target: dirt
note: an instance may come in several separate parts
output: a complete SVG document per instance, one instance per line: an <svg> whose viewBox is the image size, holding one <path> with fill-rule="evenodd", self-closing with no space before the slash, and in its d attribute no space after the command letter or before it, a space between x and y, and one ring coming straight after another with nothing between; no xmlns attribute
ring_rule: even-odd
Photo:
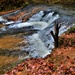
<svg viewBox="0 0 75 75"><path fill-rule="evenodd" d="M13 36L3 36L5 37L1 37L0 40L0 48L3 49L12 49L18 45L19 43L23 41L23 38L21 38Z"/></svg>
<svg viewBox="0 0 75 75"><path fill-rule="evenodd" d="M2 24L0 24L0 28L4 27L4 25Z"/></svg>
<svg viewBox="0 0 75 75"><path fill-rule="evenodd" d="M20 9L22 8L18 8L8 11L1 11L0 14L1 15L7 14L15 11Z"/></svg>
<svg viewBox="0 0 75 75"><path fill-rule="evenodd" d="M19 59L19 55L23 55L23 53L26 54L24 53L26 52L21 52L20 47L21 45L25 45L25 43L23 43L24 38L20 36L22 36L22 34L17 34L19 35L8 35L0 37L0 74L3 74L7 71L13 68L17 63L17 62L21 61Z"/></svg>

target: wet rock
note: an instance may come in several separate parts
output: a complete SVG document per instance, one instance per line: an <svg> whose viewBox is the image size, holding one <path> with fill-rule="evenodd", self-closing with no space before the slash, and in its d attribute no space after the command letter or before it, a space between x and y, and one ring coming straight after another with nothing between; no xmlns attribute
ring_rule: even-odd
<svg viewBox="0 0 75 75"><path fill-rule="evenodd" d="M51 12L49 11L44 11L44 15L41 17L43 17L49 13Z"/></svg>
<svg viewBox="0 0 75 75"><path fill-rule="evenodd" d="M22 18L22 22L26 22L32 15L32 13L29 13Z"/></svg>
<svg viewBox="0 0 75 75"><path fill-rule="evenodd" d="M26 11L22 11L24 12L20 12L15 15L11 16L5 17L8 21L18 21L19 19L23 19L22 18L26 13Z"/></svg>
<svg viewBox="0 0 75 75"><path fill-rule="evenodd" d="M25 33L25 35L29 35L30 34L35 33L39 30L33 29L33 27L32 26L28 26L28 27L16 28L6 28L5 31L1 30L0 33L0 35L5 35L10 34L10 35L14 34Z"/></svg>

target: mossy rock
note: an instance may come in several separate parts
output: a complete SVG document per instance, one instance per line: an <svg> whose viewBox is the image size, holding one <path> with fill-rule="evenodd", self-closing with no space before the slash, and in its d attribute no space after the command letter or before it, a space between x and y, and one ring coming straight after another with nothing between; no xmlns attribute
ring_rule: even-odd
<svg viewBox="0 0 75 75"><path fill-rule="evenodd" d="M70 29L68 29L67 33L75 33L75 26L71 27Z"/></svg>

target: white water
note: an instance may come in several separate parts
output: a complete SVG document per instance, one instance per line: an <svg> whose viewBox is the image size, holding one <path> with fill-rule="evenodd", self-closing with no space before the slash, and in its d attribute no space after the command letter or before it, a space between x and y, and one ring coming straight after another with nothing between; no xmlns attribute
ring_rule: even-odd
<svg viewBox="0 0 75 75"><path fill-rule="evenodd" d="M8 21L1 16L0 17L0 22L4 21L4 22Z"/></svg>
<svg viewBox="0 0 75 75"><path fill-rule="evenodd" d="M39 23L34 25L34 28L36 28L39 29L40 28L41 31L35 34L34 34L31 36L28 37L29 43L30 43L30 45L29 48L28 48L29 50L28 51L30 51L29 53L30 53L30 55L31 57L41 57L44 58L46 55L50 54L50 50L45 45L46 42L43 42L42 39L45 39L45 37L42 36L42 39L40 39L40 37L42 34L39 33L43 33L43 31L45 31L45 28L47 28L50 25L51 26L51 23L57 19L59 18L59 15L57 14L58 15L52 16L53 14L52 12L51 13L49 13L50 15L49 15L50 19L48 19L48 22L33 22L33 23ZM29 21L31 23L31 19L35 20L35 18L32 17ZM49 42L52 43L53 42L51 38ZM47 19L48 16L46 16L44 18ZM47 32L44 33L44 36ZM37 16L36 17L37 18ZM39 25L39 24L41 24ZM34 16L34 15L33 15ZM48 41L47 42L48 42Z"/></svg>
<svg viewBox="0 0 75 75"><path fill-rule="evenodd" d="M54 44L53 46L54 42L53 44L54 41L51 35L50 36L50 31L53 30L54 30L53 23L53 22L59 18L60 18L59 15L59 14L54 15L53 16L54 12L50 12L43 17L44 13L44 11L40 11L40 12L35 14L26 22L21 23L20 21L16 22L16 23L12 21L10 23L9 21L6 23L4 24L8 24L6 25L11 24L7 27L10 28L20 28L24 27L33 26L34 30L35 29L41 30L39 32L30 36L25 36L29 42L29 46L27 47L23 47L22 50L25 50L29 52L29 57L42 57L43 58L47 55L51 53L52 49L53 47L54 49ZM66 27L68 26L65 25L61 26L60 30L59 33L60 31L59 35L60 35L66 31L67 31L68 28L70 28L70 26ZM0 21L4 21L5 20L1 17L0 16Z"/></svg>
<svg viewBox="0 0 75 75"><path fill-rule="evenodd" d="M30 45L27 49L28 52L29 50L29 55L32 57L43 57L43 59L46 55L50 54L49 49L48 51L47 46L46 48L44 44L39 37L39 35L37 34L33 34L32 36L28 36L29 43Z"/></svg>
<svg viewBox="0 0 75 75"><path fill-rule="evenodd" d="M2 23L5 25L13 24L15 22L13 21L9 21L11 22Z"/></svg>
<svg viewBox="0 0 75 75"><path fill-rule="evenodd" d="M41 20L43 15L45 14L43 13L45 12L41 11L38 13L33 15L28 21L29 22L37 22Z"/></svg>
<svg viewBox="0 0 75 75"><path fill-rule="evenodd" d="M52 16L53 15L53 12L50 13L44 17L43 19L45 18L45 20L48 20L48 22L45 22L44 20L40 21L40 17L41 17L41 20L44 13L43 13L43 11L41 11L38 13L34 15L26 22L10 25L9 28L22 28L23 27L33 26L34 27L34 29L39 29L39 30L42 30L45 29L48 25L50 25L52 22L55 21L57 18L59 18L59 15L58 14L54 16ZM36 19L39 19L36 21ZM9 21L8 24L9 24ZM39 17L39 16L41 16ZM32 22L32 21L34 21ZM35 16L35 17L34 16ZM50 17L50 18L49 17ZM49 19L48 18L49 18Z"/></svg>
<svg viewBox="0 0 75 75"><path fill-rule="evenodd" d="M11 28L22 28L23 27L34 26L35 29L39 29L42 30L48 26L48 23L44 22L25 22L23 23L15 24L11 26L8 27Z"/></svg>

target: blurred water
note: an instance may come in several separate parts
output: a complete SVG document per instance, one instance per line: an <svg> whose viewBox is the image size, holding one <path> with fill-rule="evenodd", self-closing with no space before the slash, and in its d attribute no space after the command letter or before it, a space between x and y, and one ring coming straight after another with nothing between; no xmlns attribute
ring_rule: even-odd
<svg viewBox="0 0 75 75"><path fill-rule="evenodd" d="M28 51L29 53L29 57L43 57L43 58L47 55L51 53L53 48L54 48L54 41L51 35L50 34L51 29L53 32L54 30L54 22L57 21L60 25L60 23L62 24L60 29L59 31L59 35L60 35L66 31L72 26L74 25L74 21L75 21L74 17L71 15L73 13L71 12L70 16L68 13L68 15L64 14L67 13L65 12L70 10L64 10L63 9L59 7L56 8L52 7L49 8L51 9L47 9L44 11L42 10L38 12L31 17L29 19L27 22L23 22L20 20L16 22L12 21L8 21L2 18L2 15L0 18L0 22L2 21L6 21L3 23L10 26L8 26L9 30L11 28L18 28L16 29L20 28L32 26L33 31L35 29L39 30L35 35L35 33L31 35L27 36L23 36L28 39L29 45L27 47L23 47L20 49ZM60 11L58 11L59 9L57 8L60 8L61 11L63 11L60 15ZM14 14L16 13L13 13L10 15ZM4 27L3 29L5 29ZM55 9L52 9L53 8Z"/></svg>

